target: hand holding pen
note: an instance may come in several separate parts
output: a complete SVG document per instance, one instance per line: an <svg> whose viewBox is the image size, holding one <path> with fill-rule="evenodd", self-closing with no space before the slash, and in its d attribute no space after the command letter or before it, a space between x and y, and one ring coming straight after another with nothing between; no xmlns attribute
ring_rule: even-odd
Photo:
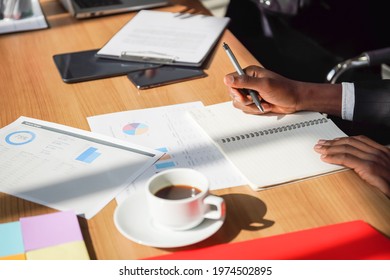
<svg viewBox="0 0 390 280"><path fill-rule="evenodd" d="M237 72L240 76L246 75L245 73L239 64L233 53L230 48L226 43L223 43L223 47L231 61ZM262 106L261 102L259 98L258 92L255 91L251 89L241 89L241 91L243 91L251 96L253 101L258 109L262 112L264 112L264 108Z"/></svg>
<svg viewBox="0 0 390 280"><path fill-rule="evenodd" d="M272 71L257 65L249 65L245 70L248 75L243 77L232 73L226 74L223 80L228 89L230 95L233 100L233 106L238 109L249 114L262 114L266 113L287 114L293 113L297 111L307 110L316 111L319 106L322 112L326 112L335 115L339 115L336 111L339 107L337 104L339 95L335 93L336 97L331 94L338 88L328 89L326 84L318 84L306 83L289 79L278 74ZM243 88L250 89L261 93L263 113L254 104L252 98L249 98L246 93L241 93ZM323 99L321 94L316 94L316 92L326 91L330 90L329 96L325 94ZM331 107L333 111L328 111L324 108L325 104ZM339 84L340 90L341 92L341 84Z"/></svg>

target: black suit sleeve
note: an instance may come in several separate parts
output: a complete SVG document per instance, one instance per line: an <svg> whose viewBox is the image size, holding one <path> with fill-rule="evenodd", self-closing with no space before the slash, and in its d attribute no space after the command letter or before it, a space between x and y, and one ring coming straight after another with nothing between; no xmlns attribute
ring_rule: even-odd
<svg viewBox="0 0 390 280"><path fill-rule="evenodd" d="M371 122L385 125L390 128L390 80L377 80L375 81L365 81L355 82L355 100L354 115L353 120L358 121Z"/></svg>

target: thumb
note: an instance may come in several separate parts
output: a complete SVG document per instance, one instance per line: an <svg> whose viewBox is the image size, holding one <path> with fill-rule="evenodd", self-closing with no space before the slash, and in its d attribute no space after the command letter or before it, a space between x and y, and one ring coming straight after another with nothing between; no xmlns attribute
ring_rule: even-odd
<svg viewBox="0 0 390 280"><path fill-rule="evenodd" d="M249 79L250 77L246 75L241 76L237 76L233 74L229 74L224 77L224 82L227 86L235 88L247 88L248 86Z"/></svg>

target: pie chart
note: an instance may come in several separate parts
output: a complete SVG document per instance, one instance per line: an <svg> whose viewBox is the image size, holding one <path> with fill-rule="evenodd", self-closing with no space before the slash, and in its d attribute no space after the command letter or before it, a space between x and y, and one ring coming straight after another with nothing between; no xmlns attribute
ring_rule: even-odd
<svg viewBox="0 0 390 280"><path fill-rule="evenodd" d="M11 145L23 145L32 142L35 138L36 136L34 132L30 131L16 131L7 135L5 139L6 143L10 144Z"/></svg>
<svg viewBox="0 0 390 280"><path fill-rule="evenodd" d="M147 125L142 123L128 123L130 124L125 125L122 130L125 134L130 135L140 135L146 133L148 130L149 129Z"/></svg>

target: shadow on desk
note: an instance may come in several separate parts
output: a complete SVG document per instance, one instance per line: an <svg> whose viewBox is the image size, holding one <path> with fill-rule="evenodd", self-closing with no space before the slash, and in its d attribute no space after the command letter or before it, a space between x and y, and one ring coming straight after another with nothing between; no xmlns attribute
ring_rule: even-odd
<svg viewBox="0 0 390 280"><path fill-rule="evenodd" d="M96 260L97 258L97 256L94 248L93 245L92 239L89 231L88 224L87 220L84 218L78 216L78 220L82 233L87 249L89 256L91 260Z"/></svg>
<svg viewBox="0 0 390 280"><path fill-rule="evenodd" d="M19 218L37 215L46 214L52 213L58 211L54 209L32 202L10 195L6 195L5 193L0 193L0 202L2 214L1 219L1 223L13 222L18 220ZM22 216L21 211L23 214Z"/></svg>
<svg viewBox="0 0 390 280"><path fill-rule="evenodd" d="M241 230L252 231L257 231L268 228L274 224L274 221L263 219L267 212L267 208L263 201L256 197L244 194L230 194L222 196L226 202L227 211L226 216L226 220L220 232L223 232L224 242L230 241L236 237Z"/></svg>
<svg viewBox="0 0 390 280"><path fill-rule="evenodd" d="M42 2L41 5L42 10L47 20L49 21L49 25L51 28L60 26L64 26L73 24L76 20L72 17L69 14L57 1L49 1L47 2Z"/></svg>
<svg viewBox="0 0 390 280"><path fill-rule="evenodd" d="M45 2L42 2L41 5L42 9L44 12L45 16L51 16L61 14L68 13L63 7L63 6L58 3L56 2L58 1L49 1Z"/></svg>
<svg viewBox="0 0 390 280"><path fill-rule="evenodd" d="M171 249L166 250L172 252L193 249L197 249L211 246L231 242L242 230L251 231L259 231L271 227L275 222L264 218L267 212L267 208L264 202L256 197L244 194L228 194L222 196L226 203L226 207L227 211L226 215L226 219L220 230L212 236L202 242L189 246Z"/></svg>

